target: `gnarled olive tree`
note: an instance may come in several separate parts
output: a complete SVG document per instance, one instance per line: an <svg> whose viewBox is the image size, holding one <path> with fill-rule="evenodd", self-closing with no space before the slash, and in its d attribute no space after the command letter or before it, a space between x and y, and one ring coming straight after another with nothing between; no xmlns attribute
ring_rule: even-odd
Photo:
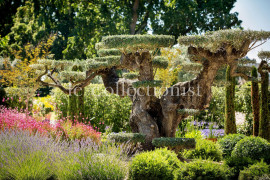
<svg viewBox="0 0 270 180"><path fill-rule="evenodd" d="M117 48L122 53L119 65L112 68L105 69L101 72L104 84L108 91L123 96L129 96L133 103L132 112L130 118L130 124L133 132L137 132L146 134L146 141L149 145L153 138L160 137L174 137L178 124L191 113L197 110L201 110L207 107L211 98L211 86L220 67L224 65L231 65L230 73L232 77L239 76L249 80L248 76L237 71L238 59L242 58L252 49L256 47L256 43L266 41L270 36L270 32L257 31L229 30L222 30L214 32L210 32L200 36L196 35L192 36L181 36L178 40L179 44L188 45L188 52L192 60L202 65L202 70L195 79L187 82L180 82L166 89L163 95L159 98L155 96L154 89L160 82L154 80L154 59L159 48L172 46L174 40L172 36L154 35L128 35L108 36L103 38L100 44L103 49ZM138 81L131 80L119 77L116 72L117 68L133 71L138 71Z"/></svg>

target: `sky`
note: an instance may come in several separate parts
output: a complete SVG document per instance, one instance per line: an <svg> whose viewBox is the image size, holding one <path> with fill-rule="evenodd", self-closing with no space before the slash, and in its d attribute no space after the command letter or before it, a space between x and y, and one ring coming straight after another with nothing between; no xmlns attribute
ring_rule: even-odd
<svg viewBox="0 0 270 180"><path fill-rule="evenodd" d="M241 26L245 29L255 30L259 30L270 31L270 0L237 0L234 7L231 12L238 12L239 14L238 18L243 21L242 22ZM258 57L257 58L257 53L262 50L266 51L270 51L270 40L264 44L254 49L247 54L248 57L252 59L255 58L259 63L260 61Z"/></svg>

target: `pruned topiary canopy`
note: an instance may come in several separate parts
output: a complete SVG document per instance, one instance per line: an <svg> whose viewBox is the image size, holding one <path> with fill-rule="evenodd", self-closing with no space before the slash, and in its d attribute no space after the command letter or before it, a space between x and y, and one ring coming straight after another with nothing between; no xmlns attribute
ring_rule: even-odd
<svg viewBox="0 0 270 180"><path fill-rule="evenodd" d="M266 40L270 38L270 32L264 31L243 30L237 29L229 29L227 30L222 30L210 32L208 32L202 35L180 36L178 39L179 44L188 45L186 46L202 47L207 49L211 51L211 52L215 52L221 47L225 44L229 46L231 46L237 50L240 50L243 44L243 42L249 41L250 43L255 42L262 41Z"/></svg>
<svg viewBox="0 0 270 180"><path fill-rule="evenodd" d="M133 51L133 52L141 49L148 50L153 50L157 48L168 47L172 46L173 45L175 40L173 36L165 35L117 35L113 36L106 36L102 38L102 42L95 47L99 48L101 47L105 49L110 49L115 48L119 49L122 51Z"/></svg>
<svg viewBox="0 0 270 180"><path fill-rule="evenodd" d="M258 57L263 60L269 60L270 58L270 51L261 51L258 53Z"/></svg>

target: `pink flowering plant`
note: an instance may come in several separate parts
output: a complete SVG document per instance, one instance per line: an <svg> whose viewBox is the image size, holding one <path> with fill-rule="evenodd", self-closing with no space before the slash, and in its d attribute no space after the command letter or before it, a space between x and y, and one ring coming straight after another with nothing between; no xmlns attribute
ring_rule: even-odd
<svg viewBox="0 0 270 180"><path fill-rule="evenodd" d="M20 130L27 131L33 134L39 133L45 136L49 136L57 139L66 140L75 140L75 139L79 140L83 139L90 138L96 143L99 143L101 137L101 133L97 131L89 124L84 124L77 121L73 123L69 120L59 120L55 125L51 124L49 120L42 121L38 121L31 116L21 112L16 109L7 108L1 105L0 110L0 132L5 129Z"/></svg>

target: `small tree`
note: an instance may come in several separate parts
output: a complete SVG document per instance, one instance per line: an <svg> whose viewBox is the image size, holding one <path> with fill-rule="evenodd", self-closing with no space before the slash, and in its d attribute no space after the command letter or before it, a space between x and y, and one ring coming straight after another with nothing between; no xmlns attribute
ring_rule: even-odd
<svg viewBox="0 0 270 180"><path fill-rule="evenodd" d="M24 96L26 100L26 113L28 113L29 103L30 99L34 96L36 91L39 87L39 85L36 81L36 75L35 69L33 69L32 65L36 63L39 58L45 57L49 55L49 49L51 46L54 40L54 36L52 36L45 42L41 42L35 47L34 48L31 44L27 44L24 48L25 52L25 58L23 59L17 54L21 54L21 50L17 51L14 52L16 58L13 62L9 59L5 59L5 69L0 71L0 76L3 76L0 80L0 82L4 84L5 85L15 87L21 89L24 93L19 96Z"/></svg>
<svg viewBox="0 0 270 180"><path fill-rule="evenodd" d="M261 77L261 114L260 112L261 117L259 127L259 136L266 139L270 139L270 132L269 134L270 126L270 122L269 124L270 119L270 115L268 107L268 103L269 99L268 94L269 94L268 90L269 86L269 77L270 67L268 63L267 65L267 60L269 60L270 58L270 52L268 51L260 51L258 55L261 60L262 60L258 68L258 72L260 73Z"/></svg>
<svg viewBox="0 0 270 180"><path fill-rule="evenodd" d="M172 45L174 40L172 36L144 35L129 35L111 36L103 37L101 44L104 48L117 48L122 53L120 65L101 71L104 84L109 91L121 95L129 95L133 103L132 112L130 119L132 131L146 134L146 144L150 144L153 138L162 136L169 137L173 137L180 121L195 111L204 109L208 106L211 98L211 86L217 73L218 69L225 65L231 66L230 73L232 77L240 76L248 80L250 77L244 73L237 72L238 60L246 55L251 49L255 48L256 42L265 41L270 38L270 32L257 31L229 30L222 30L214 32L210 32L200 36L181 36L177 41L181 44L189 46L188 51L192 59L198 63L202 64L203 69L196 78L188 82L178 83L168 88L159 99L154 94L154 87L162 83L154 80L153 60L158 49ZM116 72L117 67L139 72L138 79L136 82L119 77Z"/></svg>

